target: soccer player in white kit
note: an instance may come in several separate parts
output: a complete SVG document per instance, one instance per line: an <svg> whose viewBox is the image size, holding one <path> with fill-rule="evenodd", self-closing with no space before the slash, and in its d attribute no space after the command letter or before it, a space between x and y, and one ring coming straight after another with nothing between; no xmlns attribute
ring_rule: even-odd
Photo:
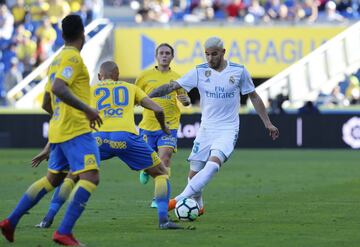
<svg viewBox="0 0 360 247"><path fill-rule="evenodd" d="M243 65L233 63L224 59L225 50L221 39L217 37L210 37L205 43L205 52L207 63L199 65L177 80L161 86L153 90L149 95L151 97L160 97L178 89L183 88L188 92L195 87L198 88L200 95L200 104L202 115L200 128L193 145L192 151L188 159L190 163L190 169L188 179L188 183L183 192L169 202L169 210L173 209L178 201L184 198L192 198L196 200L199 205L200 211L200 215L204 213L202 194L203 189L206 185L219 170L221 166L230 156L234 149L238 137L239 125L240 93L244 95L248 94L251 101L257 113L262 120L272 139L275 140L279 135L278 129L271 123L262 100L256 92L255 87L249 74Z"/></svg>

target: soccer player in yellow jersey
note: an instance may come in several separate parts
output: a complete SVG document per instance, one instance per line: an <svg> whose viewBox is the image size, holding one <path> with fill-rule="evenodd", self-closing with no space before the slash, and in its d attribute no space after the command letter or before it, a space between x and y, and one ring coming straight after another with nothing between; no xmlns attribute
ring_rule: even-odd
<svg viewBox="0 0 360 247"><path fill-rule="evenodd" d="M91 194L95 190L99 180L98 168L100 157L95 138L91 135L91 129L101 125L102 121L97 110L89 106L90 100L89 74L80 55L80 51L85 41L84 28L81 18L77 15L69 15L62 20L62 35L65 42L65 47L53 61L48 72L49 81L48 85L50 94L45 94L44 99L45 103L49 103L51 98L51 106L46 106L52 114L49 130L49 139L51 151L48 166L48 174L30 186L8 218L0 222L2 233L8 241L13 242L15 229L21 217L31 208L48 192L61 183L66 175L65 171L69 169L72 174L78 175L80 179L73 191L67 210L59 227L52 237L55 242L68 246L78 246L82 245L71 234L76 221L80 217Z"/></svg>
<svg viewBox="0 0 360 247"><path fill-rule="evenodd" d="M162 132L169 134L170 132L165 123L164 113L162 108L153 101L137 86L126 82L115 80L114 79L119 77L118 68L114 62L105 62L101 67L100 82L92 86L92 105L98 109L102 118L104 119L104 124L99 128L99 132L92 133L96 138L100 152L101 160L105 160L114 157L118 157L122 160L132 169L137 171L144 170L154 178L155 184L154 196L158 205L158 216L160 229L180 229L181 227L168 220L168 214L167 214L170 191L170 185L167 170L157 154L137 133L134 120L134 105L139 104L153 113Z"/></svg>
<svg viewBox="0 0 360 247"><path fill-rule="evenodd" d="M190 100L185 90L181 89L161 97L152 99L164 109L166 124L169 126L171 134L167 134L162 131L152 111L145 109L144 108L142 121L139 123L140 133L153 150L157 151L162 161L167 168L170 175L170 161L173 152L176 152L177 144L177 132L180 120L180 110L177 104L177 99L184 105L186 106L190 104ZM178 79L180 76L170 68L170 64L174 56L174 51L173 47L166 43L161 43L156 49L155 55L156 55L157 64L154 68L144 71L137 79L135 83L138 86L147 94L151 93L154 89L169 82L169 81ZM148 174L142 171L140 174L140 182L146 184L149 178ZM156 208L156 201L153 200L150 206Z"/></svg>

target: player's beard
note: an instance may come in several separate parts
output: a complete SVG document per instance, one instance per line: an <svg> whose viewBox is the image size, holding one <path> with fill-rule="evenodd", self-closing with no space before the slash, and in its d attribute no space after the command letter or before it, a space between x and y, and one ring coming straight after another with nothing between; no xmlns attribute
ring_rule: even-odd
<svg viewBox="0 0 360 247"><path fill-rule="evenodd" d="M221 60L217 61L210 61L209 65L210 65L211 68L215 70L219 68L221 63Z"/></svg>

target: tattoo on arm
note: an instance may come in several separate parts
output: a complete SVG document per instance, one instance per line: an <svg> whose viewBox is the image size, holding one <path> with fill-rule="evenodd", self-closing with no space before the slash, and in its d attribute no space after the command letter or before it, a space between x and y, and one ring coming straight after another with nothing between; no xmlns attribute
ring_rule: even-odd
<svg viewBox="0 0 360 247"><path fill-rule="evenodd" d="M165 127L165 116L163 111L159 111L161 112L154 112L155 114L155 116L160 125L162 129Z"/></svg>
<svg viewBox="0 0 360 247"><path fill-rule="evenodd" d="M175 90L181 88L181 86L175 81L171 81L170 83L163 85L153 90L148 96L151 98L158 97L166 95Z"/></svg>

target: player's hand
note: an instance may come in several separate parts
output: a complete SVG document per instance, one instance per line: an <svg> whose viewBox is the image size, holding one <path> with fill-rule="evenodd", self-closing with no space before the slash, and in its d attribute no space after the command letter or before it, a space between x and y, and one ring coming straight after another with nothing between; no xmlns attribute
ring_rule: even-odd
<svg viewBox="0 0 360 247"><path fill-rule="evenodd" d="M97 130L96 126L100 127L103 123L103 122L99 115L99 111L93 108L89 107L85 112L86 116L89 120L90 122L90 126L93 130L98 131L98 128Z"/></svg>
<svg viewBox="0 0 360 247"><path fill-rule="evenodd" d="M163 133L164 131L167 135L171 135L171 132L168 126L164 126L163 128L162 126Z"/></svg>
<svg viewBox="0 0 360 247"><path fill-rule="evenodd" d="M43 150L37 155L33 158L31 162L33 168L34 167L38 167L41 163L42 161L50 159L49 158L50 150L47 150L46 148Z"/></svg>
<svg viewBox="0 0 360 247"><path fill-rule="evenodd" d="M279 130L274 125L270 124L270 125L265 128L267 128L269 132L269 137L270 135L273 140L274 140L278 138L280 133L279 134Z"/></svg>
<svg viewBox="0 0 360 247"><path fill-rule="evenodd" d="M179 94L181 95L177 95L177 99L185 106L189 106L191 103L191 101L189 97L185 94Z"/></svg>

